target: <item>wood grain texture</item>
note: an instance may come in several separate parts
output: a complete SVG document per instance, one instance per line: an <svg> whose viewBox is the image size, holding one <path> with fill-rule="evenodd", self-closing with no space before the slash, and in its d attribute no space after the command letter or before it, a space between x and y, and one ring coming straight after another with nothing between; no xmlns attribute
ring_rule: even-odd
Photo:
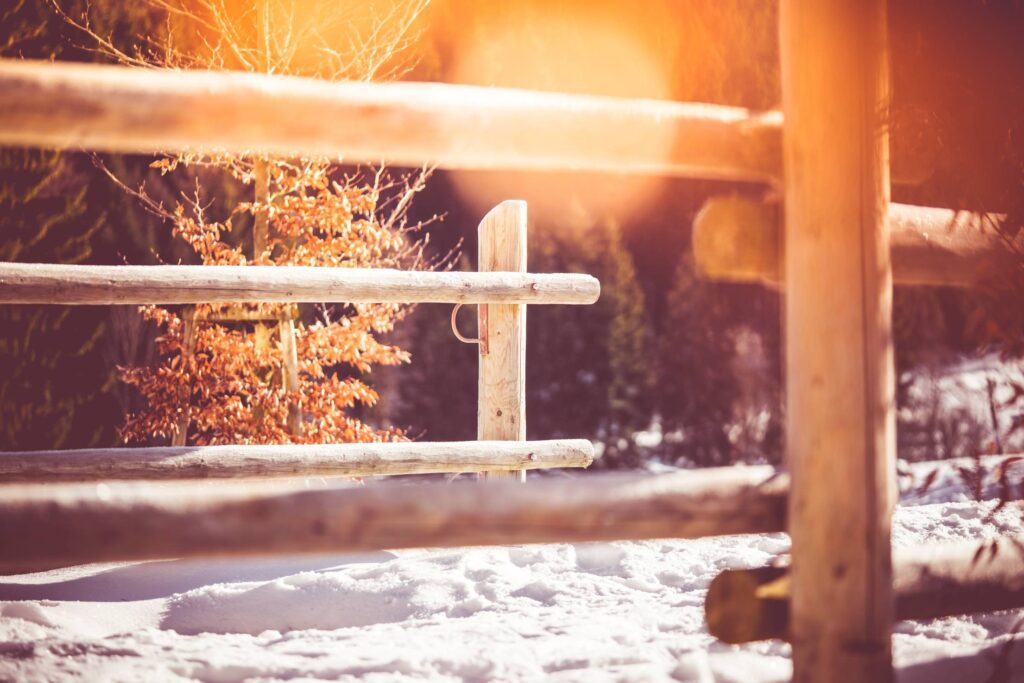
<svg viewBox="0 0 1024 683"><path fill-rule="evenodd" d="M113 152L145 153L199 150L291 156L311 155L344 158L347 162L466 169L561 170L646 174L776 182L781 172L781 112L759 112L717 105L617 98L435 83L328 83L317 80L234 72L140 70L126 67L0 59L0 144L64 148L75 147ZM907 157L894 170L894 182L919 185L933 175L934 159Z"/></svg>
<svg viewBox="0 0 1024 683"><path fill-rule="evenodd" d="M1024 555L1020 550L1024 539L1008 537L1000 540L997 545L978 541L929 545L895 550L893 558L895 605L895 620L930 619L1024 607ZM790 578L787 567L761 567L752 569L727 570L718 575L710 585L705 604L706 619L710 634L725 642L737 644L762 640L788 638Z"/></svg>
<svg viewBox="0 0 1024 683"><path fill-rule="evenodd" d="M526 306L513 304L487 304L486 309L480 311L478 325L486 336L486 345L480 345L478 381L478 439L526 440L525 382L526 378ZM508 200L493 208L480 223L478 229L478 271L483 272L527 272L527 205L525 201ZM507 478L525 482L525 470L501 472L491 471L484 474L487 479Z"/></svg>
<svg viewBox="0 0 1024 683"><path fill-rule="evenodd" d="M986 278L1012 267L1012 257L999 237L988 223L971 214L947 209L891 204L887 216L894 284L963 287L977 286ZM740 282L758 282L773 287L781 285L784 246L781 240L781 212L779 208L737 196L709 198L694 220L693 247L696 267L701 275L710 279Z"/></svg>
<svg viewBox="0 0 1024 683"><path fill-rule="evenodd" d="M663 538L691 538L722 534L777 532L784 528L785 498L784 480L765 467L736 467L656 475L598 474L572 479L543 479L525 486L512 482L470 482L415 484L374 484L303 490L270 484L229 484L206 482L151 484L16 484L0 486L0 574L47 565L154 558L361 551L383 549Z"/></svg>
<svg viewBox="0 0 1024 683"><path fill-rule="evenodd" d="M301 389L296 341L296 330L293 320L283 320L278 323L279 341L282 358L281 374L282 384L282 390L297 396ZM287 426L290 434L295 437L301 437L303 430L301 402L300 397L288 402Z"/></svg>
<svg viewBox="0 0 1024 683"><path fill-rule="evenodd" d="M896 619L928 619L1024 607L1024 536L1008 536L993 540L935 544L894 551L894 586Z"/></svg>
<svg viewBox="0 0 1024 683"><path fill-rule="evenodd" d="M84 305L239 303L253 302L284 303L345 302L356 303L474 303L589 304L597 300L601 289L597 280L589 275L569 274L483 273L411 271L386 269L324 268L292 266L106 266L0 263L0 303Z"/></svg>
<svg viewBox="0 0 1024 683"><path fill-rule="evenodd" d="M180 407L180 412L176 425L176 429L171 439L171 446L182 447L187 444L189 430L191 422L191 409L192 387L190 383L185 392L185 401ZM195 307L189 306L182 311L181 316L183 323L183 331L182 335L184 342L183 358L192 358L195 351L197 340L197 311Z"/></svg>
<svg viewBox="0 0 1024 683"><path fill-rule="evenodd" d="M316 445L242 445L95 449L52 451L0 452L0 483L117 480L236 478L282 476L366 476L487 471L494 469L529 469L589 466L593 459L593 446L589 441L576 439L523 442L494 441L450 442L414 442Z"/></svg>
<svg viewBox="0 0 1024 683"><path fill-rule="evenodd" d="M728 107L430 83L330 83L319 80L229 72L145 70L111 66L0 60L0 144L84 148L100 151L147 153L205 149L286 156L309 155L343 158L346 162L470 169L571 170L769 180L779 168L779 115Z"/></svg>
<svg viewBox="0 0 1024 683"><path fill-rule="evenodd" d="M783 109L786 121L783 139L785 242L786 450L791 480L789 516L793 564L791 614L794 678L797 683L892 681L891 649L892 599L890 544L891 515L895 502L895 391L891 326L892 274L886 217L889 198L886 0L783 0L780 6L780 46Z"/></svg>

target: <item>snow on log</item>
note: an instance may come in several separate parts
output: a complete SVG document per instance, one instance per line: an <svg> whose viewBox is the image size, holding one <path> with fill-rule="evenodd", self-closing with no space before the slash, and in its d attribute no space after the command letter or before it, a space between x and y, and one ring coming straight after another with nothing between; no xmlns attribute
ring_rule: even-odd
<svg viewBox="0 0 1024 683"><path fill-rule="evenodd" d="M895 284L967 287L977 285L980 279L1007 263L1011 257L989 223L972 214L945 209L891 204L888 214L893 275ZM780 208L736 196L713 198L707 201L694 221L693 246L697 269L705 277L718 280L762 283L778 288L781 281L782 243L780 239L781 221Z"/></svg>
<svg viewBox="0 0 1024 683"><path fill-rule="evenodd" d="M589 466L593 459L593 446L588 440L577 439L524 442L497 441L364 443L313 445L241 445L97 449L19 452L0 452L0 483L64 481L235 478L278 476L366 476L491 471Z"/></svg>
<svg viewBox="0 0 1024 683"><path fill-rule="evenodd" d="M1024 538L1007 537L995 543L977 541L924 546L894 551L895 618L899 620L936 618L1024 607ZM735 644L768 639L787 639L789 623L789 573L786 567L760 567L762 568L724 571L712 581L706 599L706 616L709 632L722 641Z"/></svg>
<svg viewBox="0 0 1024 683"><path fill-rule="evenodd" d="M257 152L283 156L310 155L343 158L346 162L473 169L560 170L663 174L766 181L779 173L780 119L778 113L754 114L742 108L428 83L370 84L227 72L148 70L127 67L6 60L0 62L0 144L85 148L111 152L140 153L218 150L234 153Z"/></svg>
<svg viewBox="0 0 1024 683"><path fill-rule="evenodd" d="M278 303L345 302L352 303L507 303L534 304L591 304L599 298L600 284L594 277L582 274L554 274L405 271L386 269L329 268L293 266L189 266L173 265L141 266L121 265L115 266L0 263L0 304L180 304L257 302Z"/></svg>
<svg viewBox="0 0 1024 683"><path fill-rule="evenodd" d="M894 551L894 587L896 594L896 618L901 619L926 619L1007 609L1024 606L1024 537L1004 537L996 541L981 541L953 544L939 544Z"/></svg>
<svg viewBox="0 0 1024 683"><path fill-rule="evenodd" d="M568 479L543 479L526 486L507 481L486 482L376 483L364 486L333 485L320 489L297 489L278 482L239 483L201 482L66 484L13 484L0 486L0 572L15 572L26 568L90 562L157 558L360 551L379 549L699 537L731 534L777 532L784 530L787 480L768 467L732 467L661 475L605 474Z"/></svg>

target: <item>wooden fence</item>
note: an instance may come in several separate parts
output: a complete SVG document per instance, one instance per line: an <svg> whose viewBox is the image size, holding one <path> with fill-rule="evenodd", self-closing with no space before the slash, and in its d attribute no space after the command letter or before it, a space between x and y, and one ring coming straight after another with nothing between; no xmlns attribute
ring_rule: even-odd
<svg viewBox="0 0 1024 683"><path fill-rule="evenodd" d="M887 214L894 284L959 287L971 287L1012 265L1012 257L992 225L1002 220L1002 216L982 217L954 210L892 204ZM778 288L783 284L784 243L781 237L781 208L735 196L726 196L708 199L695 219L692 239L696 268L701 275L712 279L742 282L758 282Z"/></svg>
<svg viewBox="0 0 1024 683"><path fill-rule="evenodd" d="M975 281L974 265L997 251L990 239L961 231L935 245L930 239L946 213L889 206L887 45L885 0L781 0L782 113L709 106L428 84L338 84L253 75L143 71L114 67L0 61L0 144L83 147L114 152L209 150L287 155L312 154L362 161L477 169L577 170L646 173L767 182L783 196L782 214L747 202L709 208L697 223L697 262L710 275L782 283L786 297L787 475L762 468L733 468L666 475L596 475L577 480L369 486L297 491L269 482L241 489L205 486L203 482L147 484L96 481L137 475L201 477L321 472L496 470L517 480L528 466L586 464L591 449L577 441L524 443L524 304L591 302L599 289L590 277L525 274L525 206L503 203L481 224L481 273L453 274L266 268L157 268L0 265L0 303L84 303L344 300L474 302L481 306L479 443L342 447L183 449L15 454L0 457L0 474L8 483L0 488L0 557L9 570L88 561L182 556L701 536L788 530L792 537L792 567L723 574L708 593L709 625L730 642L772 637L791 640L796 681L892 681L890 630L894 619L1021 605L1020 556L1010 552L979 565L974 546L897 556L894 582L890 544L891 514L896 501L891 282L967 285ZM893 170L895 182L910 182L928 171L910 166ZM89 477L90 483L53 483Z"/></svg>
<svg viewBox="0 0 1024 683"><path fill-rule="evenodd" d="M593 458L593 445L587 440L551 440L530 442L492 441L434 443L424 442L365 443L314 445L217 446L126 448L16 452L0 452L0 482L46 482L95 480L226 479L271 476L363 476L500 471L589 466Z"/></svg>
<svg viewBox="0 0 1024 683"><path fill-rule="evenodd" d="M333 486L304 491L270 482L244 487L207 486L203 483L6 484L0 496L0 557L6 572L85 562L180 557L352 551L379 549L682 537L691 538L725 534L776 532L785 529L785 481L760 468L723 468L665 476L597 475L574 479L550 478L523 485L512 481Z"/></svg>
<svg viewBox="0 0 1024 683"><path fill-rule="evenodd" d="M0 303L92 305L142 304L242 303L247 302L287 303L342 301L352 303L420 303L565 304L590 304L599 297L600 285L593 277L573 274L481 273L402 271L386 269L322 268L298 266L119 266L1 263L0 268Z"/></svg>
<svg viewBox="0 0 1024 683"><path fill-rule="evenodd" d="M115 479L245 478L255 476L346 476L478 472L485 478L524 477L527 469L590 466L594 448L588 440L525 442L525 337L524 312L526 304L591 304L599 298L600 283L586 274L531 274L526 272L526 204L507 200L490 211L479 225L480 272L470 273L275 266L107 266L0 263L0 303L85 305L277 302L420 303L479 303L479 441L467 443L405 443L308 446L242 446L99 449L0 453L0 476L3 482L44 482Z"/></svg>

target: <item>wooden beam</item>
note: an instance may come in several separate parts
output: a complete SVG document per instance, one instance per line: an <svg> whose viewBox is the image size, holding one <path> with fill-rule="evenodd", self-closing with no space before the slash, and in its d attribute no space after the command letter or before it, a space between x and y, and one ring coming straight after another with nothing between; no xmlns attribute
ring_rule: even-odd
<svg viewBox="0 0 1024 683"><path fill-rule="evenodd" d="M513 304L488 304L478 308L478 328L484 342L479 345L478 402L478 439L526 440L525 384L526 374L526 306ZM527 206L525 201L504 201L489 212L478 226L478 269L482 272L506 271L526 273L527 257ZM512 479L525 482L525 469L501 472L491 471L484 474L487 479Z"/></svg>
<svg viewBox="0 0 1024 683"><path fill-rule="evenodd" d="M974 541L951 544L936 544L894 552L894 583L897 619L928 619L954 615L994 611L1024 606L1024 536L998 538L998 543Z"/></svg>
<svg viewBox="0 0 1024 683"><path fill-rule="evenodd" d="M975 286L985 277L1010 264L1012 258L999 237L976 216L947 209L891 204L888 213L893 280L896 284L965 287ZM756 282L777 288L781 283L784 246L781 239L781 212L779 208L737 196L709 198L695 218L693 228L693 247L696 266L701 275L710 279L740 282Z"/></svg>
<svg viewBox="0 0 1024 683"><path fill-rule="evenodd" d="M930 619L1024 607L1024 538L1004 538L996 545L976 541L951 544L936 544L894 551L895 619L900 620ZM753 569L727 570L718 575L710 584L705 605L708 630L715 638L731 644L788 638L790 578L787 567L761 567Z"/></svg>
<svg viewBox="0 0 1024 683"><path fill-rule="evenodd" d="M766 467L734 467L661 475L607 474L568 479L543 479L526 486L511 482L399 483L298 490L268 483L217 485L201 482L153 484L17 484L0 486L0 573L12 573L27 568L66 563L182 557L362 551L376 549L696 537L723 534L778 532L785 528L785 479Z"/></svg>
<svg viewBox="0 0 1024 683"><path fill-rule="evenodd" d="M563 170L680 175L769 181L779 168L779 115L729 107L428 83L330 83L318 80L229 72L152 70L123 67L0 59L0 144L83 148L128 153L177 152L196 149L289 156L310 155L334 157L354 162L470 169Z"/></svg>
<svg viewBox="0 0 1024 683"><path fill-rule="evenodd" d="M891 648L892 600L890 541L892 511L895 505L895 387L891 327L892 275L887 215L889 196L887 33L885 0L782 0L779 11L782 98L786 124L783 141L785 239L786 452L792 480L788 519L793 561L791 621L794 682L886 683L892 680Z"/></svg>
<svg viewBox="0 0 1024 683"><path fill-rule="evenodd" d="M281 374L282 390L294 396L300 396L301 388L295 324L292 320L283 320L278 323L279 346L282 357ZM303 431L303 417L301 403L301 398L294 398L288 401L287 410L287 424L290 435L296 438L301 438Z"/></svg>
<svg viewBox="0 0 1024 683"><path fill-rule="evenodd" d="M598 300L600 283L590 275L408 271L385 269L327 268L286 266L107 266L0 263L0 304L71 304L75 305L239 303L252 302L285 303L341 302L362 303L487 303L588 304Z"/></svg>
<svg viewBox="0 0 1024 683"><path fill-rule="evenodd" d="M191 408L192 388L191 382L185 381L184 402L180 407L180 412L176 425L175 431L171 438L171 445L175 447L182 447L186 445L188 440L188 435L192 414ZM193 357L198 340L197 317L197 309L193 306L187 306L180 315L183 322L183 330L182 335L184 342L184 347L182 351L182 359L186 362Z"/></svg>
<svg viewBox="0 0 1024 683"><path fill-rule="evenodd" d="M593 459L593 446L588 440L550 440L527 442L504 441L363 443L312 445L239 445L176 447L94 449L53 451L0 452L0 483L78 481L111 479L122 480L229 478L276 476L356 476L472 472L514 468L527 469L566 467L588 467Z"/></svg>
<svg viewBox="0 0 1024 683"><path fill-rule="evenodd" d="M691 238L695 268L699 276L709 279L737 282L753 282L779 288L782 278L783 249L782 241L781 208L736 196L721 196L707 199L694 219Z"/></svg>
<svg viewBox="0 0 1024 683"><path fill-rule="evenodd" d="M0 144L83 148L114 152L143 153L207 150L287 156L310 155L342 158L349 162L465 169L634 173L774 182L781 176L781 114L714 105L590 96L432 83L330 83L310 79L229 72L145 70L126 67L0 59ZM893 175L897 182L920 183L932 173L930 161L909 158Z"/></svg>
<svg viewBox="0 0 1024 683"><path fill-rule="evenodd" d="M765 566L751 569L725 570L718 574L710 583L705 600L705 619L709 634L730 645L772 639L789 640L789 603L790 583L788 567Z"/></svg>

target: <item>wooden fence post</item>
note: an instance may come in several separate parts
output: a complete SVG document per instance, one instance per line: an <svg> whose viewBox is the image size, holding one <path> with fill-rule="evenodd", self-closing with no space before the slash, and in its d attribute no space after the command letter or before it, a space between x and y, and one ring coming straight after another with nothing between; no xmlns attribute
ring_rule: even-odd
<svg viewBox="0 0 1024 683"><path fill-rule="evenodd" d="M183 321L183 337L185 345L182 360L183 364L194 355L198 333L198 320L196 306L186 306L180 315ZM186 389L187 393L181 416L179 418L176 425L176 430L171 439L171 445L177 447L186 446L190 424L190 408L192 385L187 385Z"/></svg>
<svg viewBox="0 0 1024 683"><path fill-rule="evenodd" d="M783 152L785 226L785 308L787 457L791 475L788 523L793 543L791 622L795 682L891 682L891 625L893 618L890 535L891 515L895 502L895 464L894 377L891 332L891 272L889 236L885 219L889 200L886 0L783 0L780 9L780 46L784 121Z"/></svg>
<svg viewBox="0 0 1024 683"><path fill-rule="evenodd" d="M521 304L481 304L478 309L479 349L478 412L478 439L483 440L526 440L525 415L526 306ZM527 206L525 201L509 200L501 203L490 211L478 226L478 271L526 272L527 250ZM483 473L484 479L512 479L525 482L525 469Z"/></svg>
<svg viewBox="0 0 1024 683"><path fill-rule="evenodd" d="M287 320L281 320L278 324L280 348L282 355L282 386L284 391L297 395L301 388L298 365L295 322L291 319ZM288 401L287 425L290 434L294 437L301 437L303 432L301 399L297 398Z"/></svg>

